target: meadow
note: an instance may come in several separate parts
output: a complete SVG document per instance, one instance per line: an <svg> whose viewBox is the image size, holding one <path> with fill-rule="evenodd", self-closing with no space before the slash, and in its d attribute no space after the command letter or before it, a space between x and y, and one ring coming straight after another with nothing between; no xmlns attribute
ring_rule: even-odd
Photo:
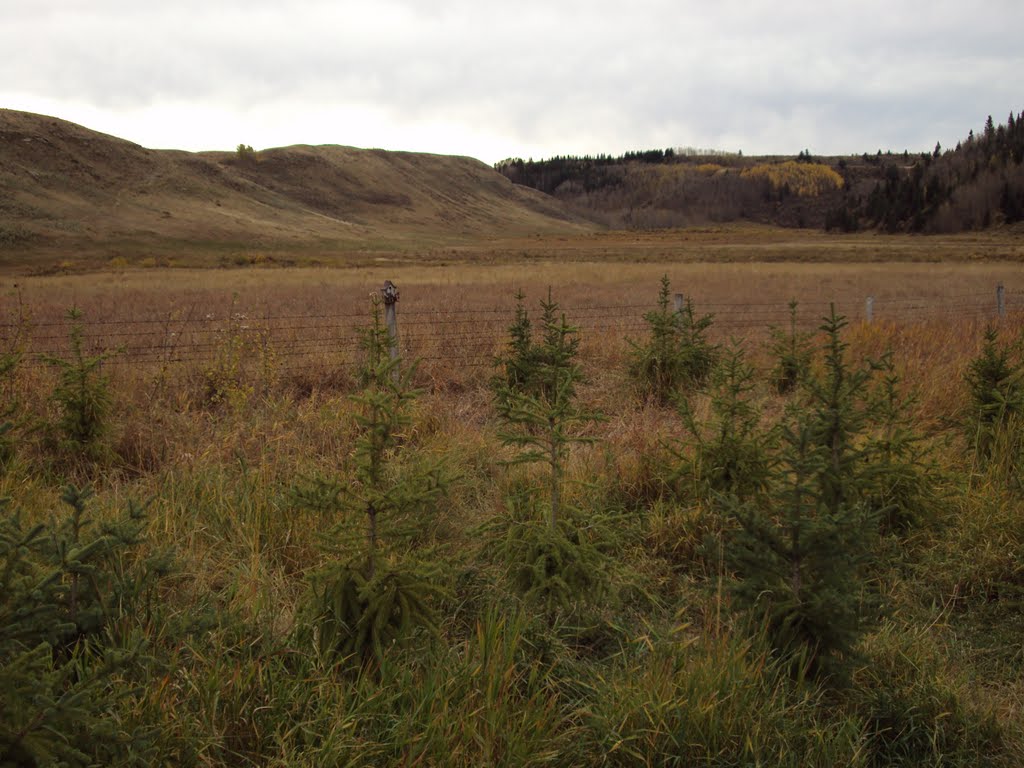
<svg viewBox="0 0 1024 768"><path fill-rule="evenodd" d="M141 765L712 765L1019 765L1024 754L1022 441L1024 285L1015 261L707 261L517 258L495 252L490 258L325 268L135 269L0 278L5 434L0 496L8 498L0 558L8 632L0 635L0 679L14 695L0 710L0 764ZM701 322L671 344L709 353L710 370L672 383L678 403L650 384L662 276ZM783 537L801 509L812 545L796 612L774 621L785 600L768 601L751 559L765 539ZM531 323L533 345L557 344L566 370L579 364L555 408L550 388L516 391L512 378L518 290ZM365 331L383 280L397 283L401 388ZM850 418L831 469L793 458L797 425L814 437L818 411ZM549 422L521 420L542 406L550 424L565 420L555 459L523 460ZM794 389L780 393L776 373L787 343L808 350ZM988 382L1003 402L979 403L978 371L998 369L1010 372ZM820 476L823 484L786 508L783 490ZM367 508L381 515L365 572ZM820 329L834 308L847 322L832 335ZM835 507L823 502L829 482L842 490ZM559 304L545 328L541 301ZM558 505L558 525L541 525Z"/></svg>

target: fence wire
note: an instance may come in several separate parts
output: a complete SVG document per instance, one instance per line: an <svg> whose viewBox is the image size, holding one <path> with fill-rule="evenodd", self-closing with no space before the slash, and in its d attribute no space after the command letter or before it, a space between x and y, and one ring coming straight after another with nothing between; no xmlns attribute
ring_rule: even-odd
<svg viewBox="0 0 1024 768"><path fill-rule="evenodd" d="M199 313L193 308L157 316L20 319L10 309L0 312L0 351L20 351L24 367L50 367L50 358L67 356L71 350L70 331L76 325L81 328L84 353L90 355L109 353L103 365L154 367L227 365L244 358L294 373L352 366L359 355L358 328L368 323L367 312L257 312ZM399 305L399 351L405 357L431 363L448 363L464 367L488 367L508 343L508 328L514 319L515 307L440 308L409 301ZM867 301L845 299L831 303L852 322L870 322L905 326L937 320L973 322L994 321L1024 312L1024 293L1003 290L996 298L990 292L960 293L941 298L905 297L872 300L869 310ZM654 303L598 303L559 307L559 311L579 333L582 340L642 340L650 329L644 315L658 309ZM766 334L769 328L789 328L790 314L788 303L706 301L692 298L695 317L711 316L710 336L720 338ZM797 322L799 331L814 329L829 311L830 301L798 303ZM529 315L536 328L540 313L530 309Z"/></svg>

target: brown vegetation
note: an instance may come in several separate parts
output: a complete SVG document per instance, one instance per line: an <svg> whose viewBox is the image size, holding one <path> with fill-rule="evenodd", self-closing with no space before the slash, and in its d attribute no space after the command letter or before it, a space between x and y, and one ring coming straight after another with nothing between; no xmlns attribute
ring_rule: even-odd
<svg viewBox="0 0 1024 768"><path fill-rule="evenodd" d="M388 254L416 248L455 244L480 237L531 234L570 234L594 229L573 219L560 204L537 192L514 185L481 162L468 158L326 146L299 146L261 151L192 153L149 149L57 119L0 109L0 265L36 263L70 255L74 261L112 256L133 264L145 259L167 263L189 247L226 260L305 261L323 254Z"/></svg>
<svg viewBox="0 0 1024 768"><path fill-rule="evenodd" d="M26 353L4 392L20 404L15 460L0 477L0 496L10 496L29 521L45 522L53 512L56 487L69 477L95 484L97 519L110 521L127 498L152 498L149 552L174 544L175 566L142 632L161 666L149 684L110 704L126 727L150 726L158 756L173 763L274 765L423 763L453 765L561 763L630 765L663 764L678 755L683 731L690 760L737 764L775 760L794 765L874 765L907 748L934 761L953 752L964 766L981 754L993 766L1017 765L1021 753L1019 655L1006 643L1017 636L1020 612L1008 591L1019 583L1019 494L972 466L958 427L966 394L961 379L995 313L995 283L1006 282L1009 314L1000 327L1008 340L1021 331L1024 305L1015 264L594 263L574 262L334 269L136 270L1 279L3 344ZM832 301L853 321L844 334L853 361L892 350L898 371L921 395L907 413L952 477L936 522L890 545L895 564L882 576L889 612L864 639L849 691L834 695L786 675L734 617L727 570L706 548L728 525L721 513L678 484L681 458L668 449L688 433L677 412L641 398L629 376L629 337L641 341L662 273L703 313L714 313L711 341L743 346L760 372L769 370L766 325L786 323L789 297L798 298L801 328L816 326ZM387 277L401 287L398 315L404 356L422 360L414 378L423 391L402 434L398 478L439 460L455 471L447 495L409 522L415 551L438 559L449 594L437 600L438 635L388 650L387 661L355 673L323 666L303 643L301 606L311 572L332 557L324 537L339 530L340 516L297 506L293 492L301 478L329 476L352 483L357 348L352 326L366 324L368 297ZM488 549L514 495L543 479L533 467L509 468L488 381L513 315L513 289L522 288L532 314L549 287L582 335L580 403L609 417L586 430L598 443L576 447L567 458L565 504L580 508L596 535L613 519L608 601L552 623L513 594ZM44 426L58 415L52 397L56 372L38 353L65 349L64 308L82 309L87 351L118 350L102 367L111 387L110 455L97 464L76 464L51 453ZM768 422L787 406L760 375L753 394ZM708 397L694 392L693 414L707 423ZM863 323L864 296L876 296L874 324Z"/></svg>

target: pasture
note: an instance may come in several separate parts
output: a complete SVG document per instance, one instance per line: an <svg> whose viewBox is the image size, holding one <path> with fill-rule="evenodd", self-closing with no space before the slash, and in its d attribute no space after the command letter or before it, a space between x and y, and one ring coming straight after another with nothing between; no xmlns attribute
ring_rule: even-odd
<svg viewBox="0 0 1024 768"><path fill-rule="evenodd" d="M101 628L78 633L84 668L105 649L145 648L96 686L78 748L126 766L129 743L147 764L244 765L864 765L1017 765L1022 759L1024 530L1020 420L998 434L994 453L979 454L970 429L977 419L967 378L993 327L1011 365L1021 365L1024 283L1016 241L893 239L896 261L870 255L886 241L850 238L829 263L807 257L815 236L756 246L699 234L701 251L729 250L721 263L674 251L663 232L607 257L627 236L541 245L518 257L519 243L438 254L421 266L402 258L355 266L211 269L117 268L94 273L0 276L2 348L14 362L0 383L13 427L0 490L26 521L48 524L66 513L59 499L66 482L94 488L89 510L99 523L116 520L131 500L148 501L145 531L128 554L97 562L97 599L108 613ZM841 683L797 672L750 611L741 610L740 569L729 557L743 515L720 494L705 492L696 460L722 424L723 380L713 378L680 388L699 434L677 407L646 397L631 368L636 346L648 343L662 275L709 321L705 336L724 360L736 349L754 373L742 396L771 457L768 484L788 482L778 428L814 408L812 394L775 392L768 375L777 361L771 343L790 331L790 300L797 301L795 331L811 335L811 376L827 377L826 336L817 330L832 307L849 322L840 332L849 373L891 354L892 368L874 370L859 409L880 398L888 376L899 399L898 418L863 424L850 446L855 454L889 429L914 439L907 465L926 474L928 503L906 530L882 532L858 575L876 607L862 617ZM359 442L365 433L365 353L356 330L370 322L371 297L386 278L397 283L400 361L418 392L383 456L386 482L411 484L423 469L441 467L443 491L381 531L383 558L397 567L411 558L439 587L426 601L434 619L363 660L326 658L309 616L311 578L347 556L366 523L349 509L303 503L303 488L322 480L361 490ZM563 460L565 514L585 544L600 553L599 597L570 582L571 600L553 609L517 587L517 566L501 543L550 492L544 464L518 464L492 390L521 290L536 339L548 291L579 336L577 403L603 418L581 425ZM84 356L107 354L91 374L109 396L99 448L88 457L60 440L68 398L55 397L62 369L51 358L70 359L71 307L78 309ZM41 715L28 704L13 725L70 732L59 705ZM169 562L141 600L123 581L159 554ZM948 247L960 256L923 262ZM116 723L110 743L98 723Z"/></svg>

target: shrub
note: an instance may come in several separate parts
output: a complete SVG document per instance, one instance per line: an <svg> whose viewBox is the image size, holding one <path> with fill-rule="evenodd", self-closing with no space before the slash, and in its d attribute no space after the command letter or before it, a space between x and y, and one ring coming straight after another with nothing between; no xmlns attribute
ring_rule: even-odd
<svg viewBox="0 0 1024 768"><path fill-rule="evenodd" d="M269 332L267 328L237 309L237 295L232 298L226 328L217 331L221 334L212 362L203 373L203 398L210 406L221 407L237 412L247 405L255 395L269 391L277 378L279 372L278 359L269 342Z"/></svg>
<svg viewBox="0 0 1024 768"><path fill-rule="evenodd" d="M981 353L970 362L965 377L970 397L967 430L976 458L984 462L993 458L995 445L1007 434L1008 427L1014 419L1024 416L1024 363L1020 359L1019 347L998 343L998 331L990 326L985 333L985 339Z"/></svg>
<svg viewBox="0 0 1024 768"><path fill-rule="evenodd" d="M107 378L102 372L102 364L114 354L106 351L94 356L86 356L84 349L84 333L79 310L71 309L67 315L72 324L69 335L71 350L68 358L45 354L42 359L58 369L58 382L50 398L58 407L60 417L54 426L57 434L56 441L58 449L73 456L90 460L101 460L109 454L109 448L105 440L110 430L110 413L113 403Z"/></svg>
<svg viewBox="0 0 1024 768"><path fill-rule="evenodd" d="M718 353L717 348L706 340L705 333L712 323L712 315L696 318L692 302L688 297L681 311L669 310L670 284L667 276L662 276L657 309L644 315L650 329L650 338L644 345L629 341L632 351L630 373L645 396L650 396L663 405L669 403L682 387L701 384L713 368Z"/></svg>
<svg viewBox="0 0 1024 768"><path fill-rule="evenodd" d="M816 676L844 680L858 641L875 616L866 566L872 561L877 522L863 499L869 489L863 440L871 419L867 388L871 368L851 369L845 358L846 347L839 335L846 322L833 312L821 328L826 335L824 375L807 383L807 402L789 407L786 422L780 429L781 451L771 477L770 499L733 505L741 529L730 545L729 555L737 571L736 600L755 620L764 618L764 630L775 647Z"/></svg>
<svg viewBox="0 0 1024 768"><path fill-rule="evenodd" d="M330 546L337 559L316 575L304 610L305 630L310 630L320 654L330 662L353 656L362 661L374 655L380 661L390 644L409 637L415 627L433 628L433 619L427 600L438 593L434 571L403 555L400 544L409 536L398 527L412 512L433 505L445 490L446 476L440 465L425 465L402 475L391 471L402 444L402 430L410 424L409 408L417 393L410 386L415 366L396 376L401 359L390 360L381 347L382 339L379 306L374 302L372 327L364 336L368 360L363 377L367 387L350 398L359 408L354 418L358 432L352 458L354 466L351 479L318 479L297 490L297 500L305 506L342 516L330 533ZM351 531L362 517L366 534L352 537Z"/></svg>
<svg viewBox="0 0 1024 768"><path fill-rule="evenodd" d="M123 765L156 758L152 746L156 734L144 728L129 728L118 711L119 701L135 691L123 680L128 669L143 683L147 674L138 629L152 619L156 583L169 571L168 556L143 559L137 554L145 525L144 508L134 505L115 523L95 526L86 508L91 492L68 486L62 499L71 509L71 516L49 525L25 526L19 515L6 512L6 502L0 502L0 682L5 697L0 709L0 765Z"/></svg>

